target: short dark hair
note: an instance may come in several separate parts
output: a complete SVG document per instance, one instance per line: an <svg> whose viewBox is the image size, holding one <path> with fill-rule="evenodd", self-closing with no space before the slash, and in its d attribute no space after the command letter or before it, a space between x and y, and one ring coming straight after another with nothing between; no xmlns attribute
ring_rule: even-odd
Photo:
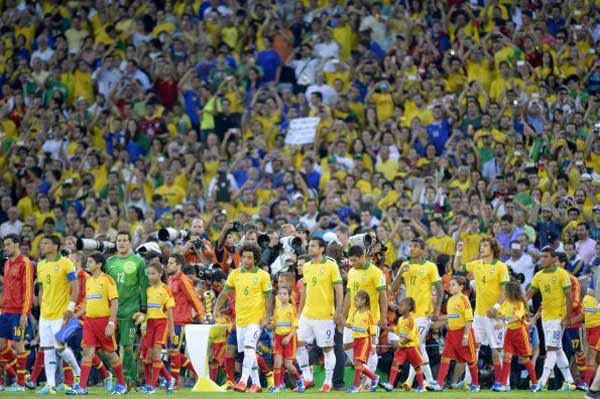
<svg viewBox="0 0 600 399"><path fill-rule="evenodd" d="M10 240L15 244L20 244L20 237L16 234L8 234L3 238L3 242L5 240Z"/></svg>
<svg viewBox="0 0 600 399"><path fill-rule="evenodd" d="M103 254L99 252L95 252L90 255L89 254L89 258L93 259L95 262L100 264L101 268L103 268L106 262L106 260Z"/></svg>
<svg viewBox="0 0 600 399"><path fill-rule="evenodd" d="M169 258L173 258L178 265L183 268L184 266L185 268L185 259L183 255L175 253L176 254L171 254L170 253Z"/></svg>
<svg viewBox="0 0 600 399"><path fill-rule="evenodd" d="M355 256L359 256L357 257L363 256L365 252L364 251L363 247L358 245L354 245L349 248L348 255L350 257Z"/></svg>
<svg viewBox="0 0 600 399"><path fill-rule="evenodd" d="M127 236L130 242L131 240L131 233L129 231L125 230L120 230L116 235L117 238L120 235L127 235Z"/></svg>
<svg viewBox="0 0 600 399"><path fill-rule="evenodd" d="M260 259L261 255L261 251L260 249L257 245L253 244L245 244L242 248L240 252L241 255L245 252L252 252L253 254L255 263L258 263Z"/></svg>
<svg viewBox="0 0 600 399"><path fill-rule="evenodd" d="M453 276L451 280L455 280L457 284L463 287L463 292L467 287L468 289L468 283L466 278L462 276Z"/></svg>
<svg viewBox="0 0 600 399"><path fill-rule="evenodd" d="M511 223L513 222L513 218L512 215L508 214L506 214L501 217L501 221L505 221L509 223Z"/></svg>
<svg viewBox="0 0 600 399"><path fill-rule="evenodd" d="M51 241L55 246L60 247L61 242L59 237L58 237L54 235L45 235L43 238Z"/></svg>
<svg viewBox="0 0 600 399"><path fill-rule="evenodd" d="M325 249L327 248L327 244L325 240L323 238L319 237L314 237L314 236L310 238L310 241L315 241L318 243L319 247Z"/></svg>
<svg viewBox="0 0 600 399"><path fill-rule="evenodd" d="M420 247L423 251L424 250L426 246L424 241L421 239L419 238L415 238L411 240L411 243L417 243Z"/></svg>

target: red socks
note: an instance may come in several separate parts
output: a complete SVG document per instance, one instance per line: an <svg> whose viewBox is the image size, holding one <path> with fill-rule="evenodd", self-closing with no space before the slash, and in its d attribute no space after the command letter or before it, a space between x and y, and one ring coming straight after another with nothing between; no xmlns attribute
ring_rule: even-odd
<svg viewBox="0 0 600 399"><path fill-rule="evenodd" d="M152 377L151 381L149 385L156 388L158 380L159 376L160 375L162 370L163 364L161 360L154 360L156 361L152 361Z"/></svg>
<svg viewBox="0 0 600 399"><path fill-rule="evenodd" d="M112 363L111 365L116 376L118 384L125 386L125 380L123 371L122 364L119 358L117 358L116 362Z"/></svg>
<svg viewBox="0 0 600 399"><path fill-rule="evenodd" d="M92 366L95 367L102 376L103 379L107 379L110 375L108 371L100 358L97 354L95 354L93 359L92 360Z"/></svg>
<svg viewBox="0 0 600 399"><path fill-rule="evenodd" d="M17 381L18 385L23 386L25 385L26 366L27 364L27 354L28 353L24 352L23 353L19 353L17 356Z"/></svg>
<svg viewBox="0 0 600 399"><path fill-rule="evenodd" d="M424 377L422 368L419 366L415 367L414 366L416 375L417 382L419 387L424 387Z"/></svg>
<svg viewBox="0 0 600 399"><path fill-rule="evenodd" d="M177 385L179 382L179 378L181 366L181 355L178 349L170 352L169 351L170 369L171 375L175 378Z"/></svg>
<svg viewBox="0 0 600 399"><path fill-rule="evenodd" d="M473 363L468 365L471 375L472 381L472 385L479 385L479 380L478 371L477 362L473 362Z"/></svg>
<svg viewBox="0 0 600 399"><path fill-rule="evenodd" d="M399 362L398 364L395 360L392 364L389 375L388 380L389 383L393 386L394 386L397 376L399 367Z"/></svg>
<svg viewBox="0 0 600 399"><path fill-rule="evenodd" d="M235 358L233 357L226 357L225 360L225 371L227 376L227 380L232 382L235 381Z"/></svg>
<svg viewBox="0 0 600 399"><path fill-rule="evenodd" d="M34 383L36 383L38 379L44 365L44 351L40 349L36 352L36 356L34 364L31 375L31 378Z"/></svg>
<svg viewBox="0 0 600 399"><path fill-rule="evenodd" d="M358 388L359 387L361 374L364 375L370 379L373 380L377 379L377 376L366 367L362 364L359 363L355 364L355 371L353 385Z"/></svg>
<svg viewBox="0 0 600 399"><path fill-rule="evenodd" d="M88 379L92 365L92 363L91 362L87 362L83 361L81 365L81 367L80 386L83 388L87 388L88 380ZM65 380L66 382L66 377Z"/></svg>
<svg viewBox="0 0 600 399"><path fill-rule="evenodd" d="M72 368L64 361L62 361L63 370L64 376L64 381L65 385L72 386L74 381Z"/></svg>
<svg viewBox="0 0 600 399"><path fill-rule="evenodd" d="M500 361L501 360L493 360L494 371L495 381L497 382L501 382L502 380L502 365ZM510 362L509 364L509 371L510 369Z"/></svg>
<svg viewBox="0 0 600 399"><path fill-rule="evenodd" d="M531 359L529 359L524 365L528 372L532 384L537 384L538 382L537 373L536 375L535 367Z"/></svg>
<svg viewBox="0 0 600 399"><path fill-rule="evenodd" d="M448 373L450 364L450 360L446 359L442 359L440 365L438 372L438 383L440 387L443 387L444 385L445 380Z"/></svg>

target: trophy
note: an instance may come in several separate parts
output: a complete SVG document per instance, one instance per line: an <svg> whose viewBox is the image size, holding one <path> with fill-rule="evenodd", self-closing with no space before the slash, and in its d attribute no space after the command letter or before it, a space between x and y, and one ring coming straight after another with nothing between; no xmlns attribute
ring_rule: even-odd
<svg viewBox="0 0 600 399"><path fill-rule="evenodd" d="M213 306L215 298L215 294L213 290L208 290L203 293L203 301L205 308L206 312L203 319L203 324L215 324L215 321L213 313Z"/></svg>

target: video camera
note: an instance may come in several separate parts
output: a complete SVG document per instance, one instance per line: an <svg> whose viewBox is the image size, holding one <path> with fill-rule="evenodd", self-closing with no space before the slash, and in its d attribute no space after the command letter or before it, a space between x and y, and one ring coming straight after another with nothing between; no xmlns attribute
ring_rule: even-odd
<svg viewBox="0 0 600 399"><path fill-rule="evenodd" d="M217 282L223 280L227 278L224 272L221 268L217 267L209 267L201 265L196 265L197 273L199 280L210 282Z"/></svg>

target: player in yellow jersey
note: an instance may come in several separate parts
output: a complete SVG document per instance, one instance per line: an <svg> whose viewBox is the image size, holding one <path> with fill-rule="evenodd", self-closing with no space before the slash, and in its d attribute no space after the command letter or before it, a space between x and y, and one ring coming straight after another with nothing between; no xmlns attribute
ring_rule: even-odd
<svg viewBox="0 0 600 399"><path fill-rule="evenodd" d="M175 303L172 293L162 279L164 273L162 265L156 260L148 264L147 271L149 285L146 291L147 295L146 332L142 340L140 352L144 364L146 384L144 388L146 394L154 394L157 385L159 374L164 375L167 381L166 394L172 394L176 381L167 371L161 358L163 349L167 346L170 338L171 342L175 337L173 310Z"/></svg>
<svg viewBox="0 0 600 399"><path fill-rule="evenodd" d="M475 281L476 300L473 327L478 350L481 345L489 346L492 352L495 380L493 388L499 389L501 385L502 362L501 353L505 329L495 329L496 322L494 318L504 299L503 287L509 280L508 266L497 259L501 253L500 245L494 237L482 237L479 246L480 259L463 264L462 260L463 242L458 242L454 263L454 270L472 274ZM469 383L470 374L466 374L465 383Z"/></svg>
<svg viewBox="0 0 600 399"><path fill-rule="evenodd" d="M87 386L88 380L96 350L101 350L109 360L116 375L118 383L111 392L118 395L127 393L121 361L116 352L117 347L115 337L118 306L118 293L114 280L102 271L105 264L105 259L103 255L97 252L88 257L86 270L93 275L86 282L84 303L75 315L79 318L85 315L83 323L83 339L82 344L83 348L80 383L74 385L72 389L66 393L72 395L84 395L88 393Z"/></svg>
<svg viewBox="0 0 600 399"><path fill-rule="evenodd" d="M261 392L261 385L258 373L258 365L256 353L257 344L263 328L267 326L273 314L273 300L271 280L269 274L263 270L258 268L257 264L260 258L260 248L253 244L247 244L242 247L241 254L241 267L230 272L224 288L218 297L215 306L215 317L220 317L223 306L230 291L235 290L235 307L237 344L238 352L244 352L241 380L235 385L234 389L241 392L245 392L248 379L250 376L253 382L249 392Z"/></svg>
<svg viewBox="0 0 600 399"><path fill-rule="evenodd" d="M419 332L421 353L424 359L422 367L427 384L431 384L435 382L431 370L425 344L432 318L436 320L439 314L443 298L443 289L437 266L423 258L423 254L425 247L425 243L420 239L415 239L411 241L410 250L410 261L404 262L401 266L400 273L392 283L392 292L396 292L402 281L406 288L406 296L414 299L416 306L414 314L417 327ZM408 377L403 385L407 388L412 387L415 375L415 369L411 366ZM435 289L437 301L433 304L432 293Z"/></svg>
<svg viewBox="0 0 600 399"><path fill-rule="evenodd" d="M370 301L370 309L373 316L381 329L386 328L387 306L386 283L385 277L382 271L375 265L368 261L363 246L350 246L348 254L349 260L352 267L348 272L347 283L347 291L344 303L343 314L346 321L355 311L355 301L352 300L358 291L364 291L369 295ZM343 344L348 360L353 360L352 345L353 341L352 330L346 327L343 334ZM370 371L375 372L377 367L378 359L378 355L369 356L366 366ZM374 340L377 342L380 330L378 330Z"/></svg>
<svg viewBox="0 0 600 399"><path fill-rule="evenodd" d="M72 262L66 258L59 255L60 238L50 235L45 237L41 240L40 247L44 259L37 264L37 279L41 284L39 296L41 298L40 305L40 316L39 327L40 347L44 352L44 368L47 384L37 393L44 395L55 393L56 352L60 355L65 362L71 367L75 376L79 377L80 369L76 359L71 349L61 344L56 340L55 336L61 329L64 323L72 318L79 292L79 287L75 268Z"/></svg>
<svg viewBox="0 0 600 399"><path fill-rule="evenodd" d="M584 321L588 346L588 350L586 364L586 369L584 375L585 383L589 386L592 378L597 367L597 356L600 351L600 307L595 296L589 294L584 297L582 302L583 306L583 311Z"/></svg>
<svg viewBox="0 0 600 399"><path fill-rule="evenodd" d="M389 375L388 381L382 384L383 388L390 393L393 389L399 369L408 360L415 369L415 372L418 383L417 392L425 392L423 373L421 366L425 361L421 353L420 344L420 338L418 329L414 314L416 307L414 298L410 297L405 297L400 301L398 305L400 316L394 332L389 334L390 340L396 349Z"/></svg>
<svg viewBox="0 0 600 399"><path fill-rule="evenodd" d="M539 382L543 388L556 364L559 368L565 381L561 390L574 390L574 381L569 366L569 361L562 349L562 337L564 329L570 322L569 317L572 311L572 305L571 284L568 272L557 266L556 254L552 248L544 247L540 255L540 262L543 269L534 275L529 289L525 297L526 302L539 292L542 298L541 309L541 316L546 348L546 355L543 372Z"/></svg>
<svg viewBox="0 0 600 399"><path fill-rule="evenodd" d="M333 259L323 256L327 245L322 238L313 238L309 241L308 253L312 260L303 265L303 283L299 311L300 316L298 332L298 341L297 360L302 372L306 388L312 386L313 375L310 369L308 353L305 344L316 342L317 346L323 349L324 356L325 378L321 391L330 393L332 386L332 380L336 359L333 349L336 323L341 330L344 322L342 313L343 299L343 293L342 280L337 263Z"/></svg>

